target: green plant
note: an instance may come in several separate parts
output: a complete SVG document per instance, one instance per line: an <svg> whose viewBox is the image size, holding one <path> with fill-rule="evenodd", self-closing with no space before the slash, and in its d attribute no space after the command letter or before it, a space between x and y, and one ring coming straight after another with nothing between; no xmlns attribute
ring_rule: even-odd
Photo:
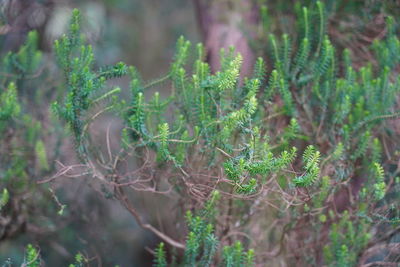
<svg viewBox="0 0 400 267"><path fill-rule="evenodd" d="M297 44L290 47L287 35L282 35L280 43L275 36L271 35L271 51L275 62L269 87L277 87L276 93L283 101L282 108L286 115L296 118L301 129L315 147L320 148L322 153L326 155L319 165L320 152L314 153L309 145L304 154L305 169L310 169L309 174L294 179L297 185L303 186L315 184L318 173L326 175L321 183L317 183L317 187L309 193L313 201L303 207L307 215L306 224L322 229L321 222L329 228L330 243L326 247L327 253L323 263L334 266L355 266L359 260L363 250L374 245L369 233L374 229L384 228L389 229L387 222L392 215L387 218L383 215L391 205L398 206L389 195L398 193L397 186L387 187L387 182L398 174L397 170L385 178L384 167L390 168L390 156L396 151L386 148L386 156L382 155L381 143L396 142L398 135L387 136L382 132L387 131L393 132L385 120L400 117L399 108L395 100L400 90L398 71L399 58L397 52L400 47L393 18L389 16L386 21L387 36L381 40L375 40L371 48L376 54L376 63L368 62L357 70L352 66L350 49L343 49L342 60L326 33L326 20L327 14L324 10L323 2L317 1L314 7L302 9L300 36ZM324 233L315 233L313 239L315 243L324 238ZM308 264L319 264L316 258L309 258ZM310 25L310 20L321 22ZM320 216L312 216L320 213L324 211ZM344 198L348 201L339 201Z"/></svg>
<svg viewBox="0 0 400 267"><path fill-rule="evenodd" d="M49 206L48 202L43 210L42 202L51 201L51 197L47 190L36 185L37 178L47 175L55 169L49 165L56 153L50 154L45 142L53 129L49 126L47 131L43 129L43 111L33 108L30 100L34 101L40 96L45 103L45 98L41 96L48 88L44 87L42 91L35 91L35 87L44 77L41 73L42 64L41 53L37 48L38 34L33 31L28 34L25 42L16 52L9 52L0 60L0 118L0 187L2 191L2 197L0 203L0 240L14 237L24 230L28 221L34 224L36 218L29 216L33 210L39 216L45 214ZM58 138L52 137L54 141Z"/></svg>
<svg viewBox="0 0 400 267"><path fill-rule="evenodd" d="M281 234L289 236L287 244L279 244L280 250L296 242L302 255L319 253L319 246L304 245L305 240L294 240L301 226L314 242L322 242L327 233L311 233L308 224L321 229L322 225L331 225L333 232L337 231L334 225L337 219L349 220L335 209L337 195L343 194L343 188L352 188L360 175L371 177L362 189L355 187L355 197L361 192L373 191L374 199L368 199L369 207L362 207L358 204L343 203L340 208L351 214L353 221L360 220L364 226L347 245L337 239L332 246L337 258L331 258L333 263L342 261L355 263L357 255L366 247L366 243L354 250L356 240L365 236L374 224L365 220L364 216L371 216L387 190L383 170L379 162L380 155L378 134L386 119L396 117L394 97L399 91L398 78L389 79L398 63L399 42L392 29L386 38L374 43L375 50L387 51L385 55L378 55L379 65L376 69L370 64L356 71L351 65L350 52L346 49L343 54L343 71L339 71L339 57L326 32L326 16L322 2L316 2L316 12L311 12L305 6L302 10L301 23L302 33L297 46L291 42L288 35L282 35L282 45L274 35L270 35L274 66L269 79L265 79L265 62L258 58L253 76L239 81L242 58L232 50L221 52L221 69L213 75L204 59L204 47L197 44L191 75L187 71L186 62L190 56L190 43L182 38L178 39L175 57L169 72L161 79L144 84L135 68L128 68L131 79L131 100L118 102L116 98L99 112L114 110L126 121L122 134L122 150L115 155L109 151L109 160L91 148L90 133L85 131L92 119L84 117L91 109L90 103L97 103L120 90L113 89L92 100L91 93L103 86L102 80L126 74L125 67L122 63L113 68L108 76L91 70L92 54L85 45L77 58L72 59L67 49L74 50L78 45L78 12L74 11L70 34L54 44L66 77L67 99L55 105L61 117L68 123L78 145L78 151L86 162L90 173L109 186L114 195L131 213L144 228L150 230L170 245L181 248L182 244L162 234L154 226L144 223L134 206L127 202L126 192L118 184L135 183L145 187L152 183L167 183L183 198L190 198L199 203L216 188L226 194L219 211L226 216L226 226L199 223L200 230L189 226L196 223L190 219L184 259L187 265L192 265L201 257L203 262L211 260L216 247L214 231L227 235L234 229L249 231L253 208L268 212L269 208L262 209L259 203L265 202L276 209L285 223ZM146 101L144 91L168 81L172 84L171 96L163 101L156 92L151 100ZM241 262L234 254L241 254L241 245L237 244L223 249L223 260L227 266ZM116 169L119 163L128 160L140 166L135 178ZM150 180L144 179L153 167L172 176L162 179L155 177ZM296 147L290 148L294 143L299 147L307 145L303 153L303 172L300 167ZM271 125L281 120L287 122L279 135ZM175 106L172 119L164 117L167 107ZM305 258L300 262L317 264L317 258ZM165 262L159 247L157 265ZM277 96L282 100L282 105L270 101ZM394 21L389 17L387 27L394 27ZM310 24L314 15L319 24ZM368 161L368 154L373 155L374 162ZM259 91L267 80L265 92ZM202 179L202 177L219 177L219 179ZM75 61L77 67L68 67ZM283 239L275 237L272 242ZM220 165L225 170L221 174ZM329 263L329 257L323 261Z"/></svg>
<svg viewBox="0 0 400 267"><path fill-rule="evenodd" d="M216 211L215 206L220 198L220 193L214 190L209 201L206 202L204 209L200 210L199 215L195 216L189 210L186 214L186 218L188 229L188 233L186 239L186 246L184 254L184 261L182 266L214 266L216 259L216 253L220 243L216 237L214 228L212 223L215 222ZM237 241L231 246L225 246L221 249L223 250L222 257L223 266L254 266L254 251L252 250L244 251L241 241ZM164 250L164 243L161 243L156 250L155 262L154 267L167 266L166 254Z"/></svg>
<svg viewBox="0 0 400 267"><path fill-rule="evenodd" d="M9 199L9 194L7 189L5 188L4 187L2 194L1 193L0 204L0 212L2 208L8 203Z"/></svg>
<svg viewBox="0 0 400 267"><path fill-rule="evenodd" d="M75 138L77 148L80 154L85 153L85 146L82 144L85 133L84 124L85 113L98 102L107 97L121 90L117 88L107 93L96 97L95 93L104 87L106 80L126 74L126 68L123 63L119 63L114 66L98 70L97 73L91 70L94 58L91 45L83 45L84 37L80 35L80 15L78 10L74 10L71 21L69 34L62 36L60 40L55 40L54 47L58 64L63 70L67 86L66 91L66 97L63 102L63 107L56 102L52 106L53 110L67 123Z"/></svg>
<svg viewBox="0 0 400 267"><path fill-rule="evenodd" d="M213 74L206 60L204 45L198 43L192 51L190 42L181 37L177 42L175 55L168 72L160 79L145 83L136 69L121 63L101 68L97 67L91 47L80 32L80 13L74 9L69 32L54 43L57 62L64 75L65 94L52 104L52 109L67 126L75 142L77 154L82 163L79 167L82 176L89 176L101 183L104 197L118 201L133 217L139 226L150 231L162 241L155 251L154 266L167 266L171 258L176 266L250 266L262 263L273 265L283 261L292 266L355 266L370 261L372 249L386 242L392 243L399 230L399 170L394 159L398 152L399 134L388 121L400 117L397 99L400 91L400 79L398 74L400 45L397 26L392 16L386 18L386 37L373 42L370 49L376 56L356 68L352 61L352 50L338 49L328 32L329 17L335 12L329 2L311 1L306 7L295 6L299 22L296 36L286 32L280 36L270 33L268 47L272 60L257 59L252 76L242 78L240 70L243 59L233 48L221 51L221 68ZM170 194L179 207L177 221L182 220L181 211L186 210L187 230L170 236L160 230L149 211L144 215L130 197L129 190L151 194ZM111 113L123 122L119 149L111 148L108 133L104 145L96 145L91 123L105 113ZM1 94L0 103L4 108L0 130L12 127L13 118L21 112L13 83L9 83L8 90ZM129 100L121 99L119 87L109 89L106 81L126 75L130 77ZM44 143L36 139L33 147L42 170L49 170ZM264 29L272 22L264 6L261 15ZM171 94L163 99L160 93L150 91L161 86ZM395 263L399 258L389 258L387 262ZM77 257L77 264L82 264L82 258ZM182 253L171 253L176 248Z"/></svg>
<svg viewBox="0 0 400 267"><path fill-rule="evenodd" d="M32 267L38 267L42 264L40 263L41 261L39 251L30 244L28 244L26 249L26 253L25 260L23 264L23 266Z"/></svg>

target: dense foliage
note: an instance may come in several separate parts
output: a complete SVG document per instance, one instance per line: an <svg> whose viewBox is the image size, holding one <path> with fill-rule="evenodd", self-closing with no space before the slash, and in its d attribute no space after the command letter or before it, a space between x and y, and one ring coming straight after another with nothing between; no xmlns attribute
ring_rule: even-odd
<svg viewBox="0 0 400 267"><path fill-rule="evenodd" d="M162 241L154 250L154 266L252 266L263 264L272 266L283 261L289 266L355 266L373 261L398 263L399 211L400 170L398 157L400 134L392 121L400 116L399 105L400 79L399 75L400 49L397 25L393 17L387 16L385 37L374 41L370 49L376 56L355 68L351 49L337 49L327 33L329 11L321 1L299 10L297 36L268 34L268 54L257 59L252 76L242 77L240 71L243 58L233 49L221 51L220 70L212 74L203 44L193 45L182 37L177 41L176 52L168 72L158 80L145 83L136 68L120 62L112 66L98 67L92 49L81 32L80 13L74 9L68 33L54 43L56 62L63 75L63 83L57 100L51 106L51 111L66 127L73 139L80 165L67 166L54 175L43 139L46 134L29 110L27 98L41 93L18 90L26 78L34 73L40 60L36 45L36 33L30 33L26 43L17 53L10 53L2 59L2 72L11 74L1 79L0 104L1 163L0 170L2 189L0 212L6 217L21 211L14 205L36 206L33 201L17 200L24 190L42 190L28 177L49 176L48 182L65 177L90 177L98 181L104 197L119 202L133 217L138 225L151 232ZM175 224L186 218L186 227L173 235L164 232L149 222L129 196L130 191L171 196L180 208ZM111 148L108 132L104 144L97 144L91 124L106 113L112 113L123 122L118 150ZM109 81L123 76L130 77L130 95L128 99L119 96L122 89L110 86ZM39 251L28 244L24 266L41 266ZM45 192L62 214L64 208L51 189ZM88 259L77 253L75 266L82 266ZM264 6L261 10L265 31L269 13ZM171 88L169 97L150 89Z"/></svg>

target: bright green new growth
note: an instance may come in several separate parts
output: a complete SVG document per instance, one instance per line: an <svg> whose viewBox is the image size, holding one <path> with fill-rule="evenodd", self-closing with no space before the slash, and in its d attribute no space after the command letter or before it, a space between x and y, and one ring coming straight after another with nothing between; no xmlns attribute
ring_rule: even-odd
<svg viewBox="0 0 400 267"><path fill-rule="evenodd" d="M75 263L69 265L69 267L82 267L86 265L84 265L85 263L85 259L81 253L79 253L75 255Z"/></svg>
<svg viewBox="0 0 400 267"><path fill-rule="evenodd" d="M303 155L303 158L305 173L300 176L301 177L296 177L293 181L296 186L304 187L309 186L315 183L319 176L320 171L319 164L320 159L320 155L319 151L315 151L315 148L311 145L306 148Z"/></svg>
<svg viewBox="0 0 400 267"><path fill-rule="evenodd" d="M4 188L0 197L0 212L4 206L7 205L7 204L9 200L9 196L10 198L8 190L5 188Z"/></svg>
<svg viewBox="0 0 400 267"><path fill-rule="evenodd" d="M15 84L12 81L8 86L7 90L3 91L5 92L0 93L0 133L2 133L8 124L12 119L16 117L20 114L21 108L19 102L17 98L17 92Z"/></svg>
<svg viewBox="0 0 400 267"><path fill-rule="evenodd" d="M380 200L384 198L386 191L386 184L384 180L384 170L380 164L375 162L373 165L373 170L374 174L376 177L376 181L374 185L374 195L377 200Z"/></svg>
<svg viewBox="0 0 400 267"><path fill-rule="evenodd" d="M40 267L41 265L41 261L39 251L30 244L28 244L26 250L25 258L24 262L24 266L31 267Z"/></svg>
<svg viewBox="0 0 400 267"><path fill-rule="evenodd" d="M167 266L166 253L164 249L164 243L161 242L158 246L155 251L155 257L153 266L156 267L165 267Z"/></svg>

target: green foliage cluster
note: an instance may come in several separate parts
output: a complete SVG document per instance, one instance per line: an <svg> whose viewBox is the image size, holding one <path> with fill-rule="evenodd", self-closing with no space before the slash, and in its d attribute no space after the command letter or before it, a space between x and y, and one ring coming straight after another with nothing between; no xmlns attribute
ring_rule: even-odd
<svg viewBox="0 0 400 267"><path fill-rule="evenodd" d="M34 101L45 93L46 87L41 90L36 90L36 86L44 78L41 71L43 66L40 52L37 47L38 39L38 32L30 32L27 36L25 43L15 52L9 52L0 60L0 180L1 195L0 206L0 217L2 222L0 226L0 239L13 237L25 228L30 213L34 210L39 214L43 211L38 203L45 199L48 199L48 195L36 186L35 177L42 177L48 174L52 169L49 165L50 158L44 143L51 129L44 129L42 124L43 112L33 108Z"/></svg>
<svg viewBox="0 0 400 267"><path fill-rule="evenodd" d="M186 214L186 218L188 229L188 233L186 239L186 247L184 255L184 262L180 265L175 262L168 266L164 247L166 246L161 242L155 251L155 260L153 266L158 267L173 266L199 266L206 267L215 265L215 258L219 243L218 239L215 234L215 230L213 224L215 221L215 216L217 211L215 207L220 198L220 193L217 191L213 191L210 200L205 203L204 209L200 210L199 215L195 216L189 210ZM248 267L254 266L254 251L251 249L247 251L244 251L241 241L237 241L231 246L224 246L222 256L222 266L233 267L245 266Z"/></svg>
<svg viewBox="0 0 400 267"><path fill-rule="evenodd" d="M1 195L0 202L0 212L2 208L8 203L9 199L9 194L7 189L5 188L3 188L3 191Z"/></svg>
<svg viewBox="0 0 400 267"><path fill-rule="evenodd" d="M28 244L26 249L26 253L24 265L25 265L28 267L38 267L41 265L40 260L40 255L37 249L35 248L30 244Z"/></svg>
<svg viewBox="0 0 400 267"><path fill-rule="evenodd" d="M155 250L154 266L168 266L171 258L174 266L252 266L283 254L287 263L294 266L356 266L363 257L365 251L383 241L390 242L399 225L399 170L394 170L394 158L398 149L399 133L394 130L387 120L400 117L397 100L400 90L399 66L400 44L397 25L391 16L386 19L386 37L375 41L370 48L376 58L357 68L352 64L352 53L349 49L337 50L327 31L329 14L322 1L314 1L310 6L299 9L298 36L270 34L268 47L272 60L268 67L263 57L257 58L251 77L241 77L240 71L243 58L232 49L221 50L221 67L216 73L211 73L203 44L198 44L191 51L191 43L182 37L178 39L175 56L169 70L164 77L146 84L137 70L122 63L97 69L91 46L87 45L80 31L80 13L74 9L69 32L54 43L58 65L64 73L65 95L52 105L53 110L68 127L74 139L79 157L88 167L88 173L102 182L108 188L107 197L119 200L131 213L142 227L150 230L164 240ZM200 210L186 213L187 229L179 238L185 242L183 256L167 253L169 246L182 247L144 222L130 204L122 187L138 184L138 191L153 191L168 184L183 203L183 209L192 210L201 206ZM109 147L105 156L91 139L90 123L104 112L112 112L124 122L121 134L121 149L114 153ZM16 81L12 80L0 96L0 132L15 126L22 108L16 92ZM107 81L124 75L130 76L130 95L128 101L118 98L119 88L107 89ZM25 65L17 71L29 70L37 58L27 44L17 55L5 57ZM29 143L42 169L49 169L44 145L37 134L31 134L33 142ZM163 99L160 93L150 90L162 85L171 86L171 94ZM139 166L134 172L121 173L123 161ZM251 237L249 242L232 238L239 231ZM264 25L268 19L267 8L263 6L261 16ZM25 166L16 167L8 162L11 172L24 171ZM34 248L28 247L27 259L37 254ZM1 203L7 203L8 193L4 190ZM80 266L84 258L77 256L75 266ZM25 60L26 52L33 61ZM264 251L272 246L272 252Z"/></svg>
<svg viewBox="0 0 400 267"><path fill-rule="evenodd" d="M384 199L388 192L399 193L396 188L389 190L385 176L381 142L387 142L391 139L398 140L396 135L385 123L385 119L398 118L400 114L396 98L400 90L398 71L399 60L397 52L400 46L394 20L391 16L386 19L387 36L380 40L375 40L370 49L375 52L377 62L368 62L357 70L353 67L350 50L337 51L326 33L327 15L322 1L317 1L313 7L302 9L298 41L293 43L285 33L280 39L270 34L270 48L275 62L268 88L276 88L283 102L284 113L297 119L302 129L309 131L306 134L316 147L322 147L326 156L321 165L329 166L333 169L321 183L312 203L306 205L305 210L310 212L323 208L328 211L328 215L323 214L316 218L316 225L319 221L326 223L330 220L330 242L325 248L326 253L325 263L334 266L353 266L357 264L358 257L370 239L370 231L379 222L368 217L376 213L384 212L386 205L396 204L394 199ZM308 174L295 179L296 184L305 186L317 178L320 154L309 146L304 153L305 169L311 169ZM359 199L347 205L344 214L336 213L335 209L326 208L330 194L338 194L344 186L353 191L351 198ZM363 180L361 188L354 181L361 176ZM383 131L390 131L390 136L384 136ZM394 149L386 152L396 153ZM318 22L311 25L310 21ZM340 223L335 223L340 218Z"/></svg>
<svg viewBox="0 0 400 267"><path fill-rule="evenodd" d="M63 70L67 85L66 92L66 97L61 105L56 102L52 105L53 110L67 123L75 138L77 148L80 154L85 153L82 141L85 133L84 128L85 113L99 101L107 96L121 91L117 88L105 95L101 95L96 98L96 92L103 88L107 79L118 77L126 74L126 69L125 64L119 63L114 66L93 71L92 69L94 58L91 46L83 44L84 38L80 33L80 15L78 10L74 10L71 21L69 33L61 37L60 40L56 40L54 44L54 48L59 66Z"/></svg>
<svg viewBox="0 0 400 267"><path fill-rule="evenodd" d="M348 212L346 210L338 223L333 223L329 234L330 244L324 247L324 255L327 262L329 262L331 266L355 266L357 263L357 256L360 251L367 245L371 238L371 234L367 231L366 227L368 225L364 218L360 220L356 223L352 222Z"/></svg>
<svg viewBox="0 0 400 267"><path fill-rule="evenodd" d="M196 57L193 67L193 73L188 76L185 64L189 56L190 42L181 37L177 43L176 54L169 73L164 78L146 85L142 85L140 76L134 68L130 68L132 100L113 103L102 110L106 111L116 106L125 121L126 127L123 131L123 141L129 149L147 147L157 153L159 161L169 162L178 168L182 167L188 152L199 144L203 146L201 153L210 157L210 164L220 161L215 148L222 150L224 154L232 154L225 164L225 169L239 193L254 193L259 183L252 175L266 175L286 168L296 158L296 148L282 151L279 156L275 156L268 148L262 120L255 120L256 113L262 113L256 97L265 74L265 63L260 57L255 67L254 76L246 80L242 86L239 82L239 72L242 60L241 55L236 55L233 49L221 52L221 70L214 74L210 74L210 67L204 60L205 54L204 47L199 43L196 48ZM84 143L85 126L89 123L85 116L92 104L105 99L120 91L118 88L109 91L92 100L92 94L103 86L105 79L119 77L127 72L125 65L120 63L109 70L106 75L101 71L97 73L91 70L93 58L90 46L81 45L79 30L79 13L75 11L72 19L70 33L55 42L55 49L59 64L66 76L67 96L63 102L52 104L58 115L67 122L73 134L80 153L88 150ZM173 87L172 95L163 102L157 91L147 103L144 94L145 90L167 80L171 80ZM168 123L164 114L171 103L180 108L174 111L175 124ZM80 48L78 57L72 57L74 48ZM288 131L293 131L297 124L294 120ZM241 152L233 156L235 148ZM267 149L254 149L260 145Z"/></svg>
<svg viewBox="0 0 400 267"><path fill-rule="evenodd" d="M23 264L22 262L21 267L38 267L43 266L43 260L42 260L40 251L31 244L28 244L26 247ZM83 256L83 255L79 253L75 255L75 262L70 264L69 267L84 267L87 262L87 261ZM14 266L12 261L9 259L1 266L8 267Z"/></svg>

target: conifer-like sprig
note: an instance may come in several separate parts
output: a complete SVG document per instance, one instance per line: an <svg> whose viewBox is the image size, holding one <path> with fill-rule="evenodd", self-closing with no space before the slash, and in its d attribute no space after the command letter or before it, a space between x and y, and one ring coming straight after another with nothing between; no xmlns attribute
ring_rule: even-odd
<svg viewBox="0 0 400 267"><path fill-rule="evenodd" d="M27 38L25 42L19 49L16 53L10 52L5 55L2 61L0 68L4 74L0 79L3 85L7 82L15 81L23 79L28 75L33 75L37 69L41 61L42 57L42 53L38 49L38 34L35 30L28 33Z"/></svg>
<svg viewBox="0 0 400 267"><path fill-rule="evenodd" d="M154 262L153 266L156 267L167 267L166 253L165 251L164 244L162 241L157 247L155 250L155 255Z"/></svg>
<svg viewBox="0 0 400 267"><path fill-rule="evenodd" d="M30 244L26 246L26 252L24 262L25 266L30 267L40 267L41 265L41 260L40 256L39 251Z"/></svg>
<svg viewBox="0 0 400 267"><path fill-rule="evenodd" d="M374 197L378 200L380 200L384 198L386 191L386 184L384 180L384 170L382 166L378 163L374 162L373 165L373 173L375 177L375 182L373 186L374 188Z"/></svg>
<svg viewBox="0 0 400 267"><path fill-rule="evenodd" d="M311 185L315 183L319 176L320 170L319 166L320 156L320 152L315 150L315 148L311 145L306 148L306 149L303 154L303 158L305 173L300 176L295 178L293 181L294 184L299 187L306 187Z"/></svg>
<svg viewBox="0 0 400 267"><path fill-rule="evenodd" d="M171 73L174 77L178 72L184 65L185 64L189 54L189 49L191 45L191 43L182 36L177 41L176 51L173 63L171 67Z"/></svg>
<svg viewBox="0 0 400 267"><path fill-rule="evenodd" d="M17 117L20 113L21 111L21 107L18 100L17 95L17 90L15 84L13 82L8 85L8 87L4 92L0 93L0 133L2 132L10 120Z"/></svg>
<svg viewBox="0 0 400 267"><path fill-rule="evenodd" d="M2 208L7 205L8 202L10 197L9 193L7 189L8 188L3 188L2 193L0 195L0 213L2 209Z"/></svg>
<svg viewBox="0 0 400 267"><path fill-rule="evenodd" d="M241 64L242 64L242 57L239 53L233 60L229 62L224 70L216 74L214 83L217 85L217 89L219 92L223 92L225 90L230 89L230 90L234 89L239 77Z"/></svg>
<svg viewBox="0 0 400 267"><path fill-rule="evenodd" d="M61 103L55 102L52 106L55 113L59 115L68 125L74 135L78 152L82 155L87 152L83 143L85 134L84 130L87 123L85 120L86 113L90 110L91 106L100 100L106 98L115 93L119 92L119 90L113 90L102 95L94 101L91 100L95 93L104 87L107 79L119 77L127 73L127 68L124 63L117 63L115 66L103 68L98 71L93 71L94 57L91 45L83 45L83 37L80 35L81 27L80 23L81 19L79 10L75 9L73 12L68 35L61 36L61 39L55 41L54 46L59 65L63 70L66 81L67 90L65 99Z"/></svg>

